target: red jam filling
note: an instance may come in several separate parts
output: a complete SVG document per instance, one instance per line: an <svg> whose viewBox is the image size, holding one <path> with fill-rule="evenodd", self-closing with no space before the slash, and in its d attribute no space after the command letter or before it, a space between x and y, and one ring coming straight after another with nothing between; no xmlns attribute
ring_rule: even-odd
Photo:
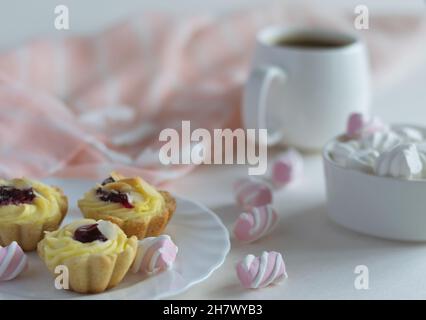
<svg viewBox="0 0 426 320"><path fill-rule="evenodd" d="M80 227L75 230L73 239L78 241L84 243L92 242L98 240L104 242L108 240L100 231L98 228L98 224L93 224L89 225L84 225Z"/></svg>
<svg viewBox="0 0 426 320"><path fill-rule="evenodd" d="M0 205L13 205L28 204L32 203L32 202L36 196L34 192L33 188L22 189L18 189L14 187L10 186L0 186Z"/></svg>
<svg viewBox="0 0 426 320"><path fill-rule="evenodd" d="M134 206L129 202L128 195L124 193L117 191L108 191L101 188L97 188L96 191L97 196L98 195L99 199L103 201L108 202L120 203L123 207L128 208L134 208Z"/></svg>

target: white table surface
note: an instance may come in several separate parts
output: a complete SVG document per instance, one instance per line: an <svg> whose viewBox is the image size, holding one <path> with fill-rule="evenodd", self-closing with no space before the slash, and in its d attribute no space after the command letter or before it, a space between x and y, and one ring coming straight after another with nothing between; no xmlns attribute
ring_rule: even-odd
<svg viewBox="0 0 426 320"><path fill-rule="evenodd" d="M274 205L281 216L280 224L271 235L251 245L242 245L232 239L232 248L223 266L208 279L175 298L182 299L279 299L348 298L363 299L390 298L426 298L426 244L404 243L377 239L357 234L335 225L326 217L324 181L320 155L306 155L305 160L305 176L300 182L275 194ZM94 1L75 0L60 2L70 5L72 33L93 31L138 9L161 9L185 12L209 9L218 11L245 5L247 1L203 1L202 7L199 1L189 0L181 1L174 8L159 1L122 0L119 6L114 6L114 1ZM231 228L240 211L233 204L232 181L247 174L247 168L240 166L202 166L188 176L175 183L171 189L183 195L202 202L218 213L227 227ZM373 102L373 112L392 122L412 122L426 125L426 60L425 65L396 86L376 93ZM38 34L54 32L52 19L53 9L58 1L50 0L35 3L18 0L2 4L0 12L0 48L9 47ZM282 252L285 256L289 277L282 285L255 291L241 289L234 271L234 264L248 253L260 254L264 250L274 250ZM370 290L355 290L354 285L356 265L365 265L369 267ZM386 5L395 6L419 7L420 0L386 1ZM353 0L344 3L352 5L359 3ZM363 1L377 6L377 1ZM250 3L258 3L262 1L251 0ZM103 10L93 10L101 6ZM336 3L342 2L327 0Z"/></svg>
<svg viewBox="0 0 426 320"><path fill-rule="evenodd" d="M186 293L175 297L179 299L384 299L426 298L426 244L400 242L384 240L358 234L336 225L327 218L325 190L322 163L320 155L305 155L305 170L303 179L297 183L274 194L274 205L281 217L280 223L273 233L253 244L241 244L231 238L231 250L223 266L204 282L195 286ZM236 218L241 211L235 205L231 184L238 178L247 175L247 168L242 166L211 165L201 167L173 185L172 190L204 203L219 215L230 231ZM379 92L374 96L373 112L392 122L413 122L426 125L426 58L424 66L395 86ZM281 285L258 290L245 290L239 285L234 269L234 264L248 253L259 254L264 250L275 250L284 254L289 276ZM354 286L355 275L354 270L357 265L366 265L369 269L369 290L356 290Z"/></svg>

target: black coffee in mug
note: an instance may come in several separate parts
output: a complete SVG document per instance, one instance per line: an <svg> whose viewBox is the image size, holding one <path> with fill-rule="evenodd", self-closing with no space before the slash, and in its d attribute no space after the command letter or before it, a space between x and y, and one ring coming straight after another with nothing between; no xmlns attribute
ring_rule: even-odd
<svg viewBox="0 0 426 320"><path fill-rule="evenodd" d="M268 145L286 144L305 150L321 150L326 142L344 130L348 115L353 112L368 113L370 91L369 80L368 55L364 44L358 37L351 33L320 29L299 29L280 26L271 26L259 31L251 72L244 88L243 103L243 119L245 128L267 128Z"/></svg>
<svg viewBox="0 0 426 320"><path fill-rule="evenodd" d="M351 44L351 42L347 40L341 39L323 37L313 36L315 35L302 34L298 35L297 34L286 37L278 38L273 41L273 45L277 46L290 47L312 49L316 48L321 49L329 49L341 47Z"/></svg>

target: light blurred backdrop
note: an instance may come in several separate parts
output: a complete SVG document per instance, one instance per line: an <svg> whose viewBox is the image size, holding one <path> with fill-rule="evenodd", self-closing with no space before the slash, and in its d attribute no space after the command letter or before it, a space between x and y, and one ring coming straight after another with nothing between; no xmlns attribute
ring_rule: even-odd
<svg viewBox="0 0 426 320"><path fill-rule="evenodd" d="M137 13L144 13L152 11L162 11L183 14L193 14L199 12L208 12L214 14L223 13L235 9L279 2L302 2L298 0L202 0L159 0L65 0L41 0L37 1L19 0L0 0L0 49L16 45L34 36L45 34L52 34L56 36L62 36L66 33L78 34L95 32L129 15ZM372 14L375 10L385 11L414 12L424 9L426 15L426 6L424 0L308 0L304 2L323 6L325 10L329 6L341 6L350 9L359 4L367 4ZM61 4L67 5L70 11L70 30L59 32L54 28L54 7Z"/></svg>

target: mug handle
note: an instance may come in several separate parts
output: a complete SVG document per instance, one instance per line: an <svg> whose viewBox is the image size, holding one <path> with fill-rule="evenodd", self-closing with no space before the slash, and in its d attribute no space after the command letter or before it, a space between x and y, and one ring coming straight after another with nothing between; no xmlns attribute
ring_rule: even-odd
<svg viewBox="0 0 426 320"><path fill-rule="evenodd" d="M275 145L282 139L282 133L278 131L272 132L270 128L267 128L267 107L266 102L271 86L274 81L278 81L283 83L287 80L287 75L283 69L273 66L264 66L262 67L258 67L252 70L250 74L244 90L243 103L243 119L245 128L260 129L268 129L267 141L267 145Z"/></svg>

